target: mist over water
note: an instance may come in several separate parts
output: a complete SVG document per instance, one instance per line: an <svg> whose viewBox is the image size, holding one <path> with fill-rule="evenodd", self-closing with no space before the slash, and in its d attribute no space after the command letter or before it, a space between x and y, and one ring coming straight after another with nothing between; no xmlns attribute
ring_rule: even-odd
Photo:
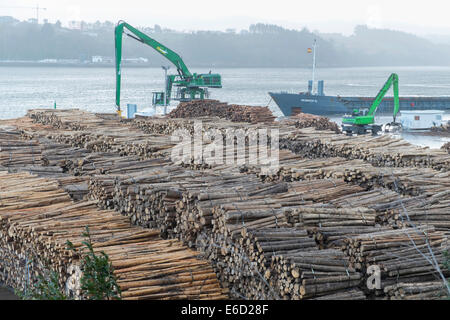
<svg viewBox="0 0 450 320"><path fill-rule="evenodd" d="M0 67L0 120L24 116L29 108L52 108L55 101L58 109L77 108L94 112L115 112L115 77L114 68L71 68L37 67L32 68L18 67ZM354 96L375 96L391 73L395 72L399 74L400 96L450 96L450 67L376 67L370 68L317 68L316 79L325 81L325 91L326 95ZM307 81L312 78L310 69L281 68L235 68L217 69L211 70L222 75L223 89L210 90L210 98L230 103L263 106L269 105L276 115L281 115L278 109L267 93L271 91L301 92L307 90ZM122 73L122 109L129 103L138 104L138 111L151 108L151 91L161 91L164 87L163 70L159 68L123 68ZM419 144L438 147L449 139L444 137L441 142L434 136ZM209 69L195 68L196 73L209 73ZM416 142L417 137L413 137L410 142ZM427 143L432 139L434 143Z"/></svg>

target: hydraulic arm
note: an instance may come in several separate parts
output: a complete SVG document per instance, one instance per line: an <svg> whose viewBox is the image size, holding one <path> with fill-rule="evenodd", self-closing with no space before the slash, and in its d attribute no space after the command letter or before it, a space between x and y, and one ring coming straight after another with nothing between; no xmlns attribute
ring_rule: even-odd
<svg viewBox="0 0 450 320"><path fill-rule="evenodd" d="M369 116L374 116L379 106L386 94L389 89L393 86L394 100L394 106L393 117L394 123L399 110L399 98L398 75L394 73L390 75L390 76L376 97L368 113Z"/></svg>
<svg viewBox="0 0 450 320"><path fill-rule="evenodd" d="M166 80L167 86L164 92L155 92L153 98L153 105L165 105L170 102L173 84L180 88L178 96L174 99L182 101L187 101L198 98L202 100L205 96L206 88L222 88L220 74L201 74L191 73L179 55L167 47L125 22L120 21L115 29L115 51L116 73L116 106L118 111L120 111L121 70L122 54L122 38L123 33L132 38L151 47L167 59L177 68L177 75L168 75Z"/></svg>

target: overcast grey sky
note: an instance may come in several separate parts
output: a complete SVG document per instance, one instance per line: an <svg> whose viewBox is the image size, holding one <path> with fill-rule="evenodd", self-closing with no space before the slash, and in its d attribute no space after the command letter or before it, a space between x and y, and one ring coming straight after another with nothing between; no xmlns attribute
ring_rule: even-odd
<svg viewBox="0 0 450 320"><path fill-rule="evenodd" d="M350 34L356 24L366 24L372 27L397 29L422 35L432 33L450 35L450 21L449 16L450 2L443 0L338 0L232 0L127 0L123 1L101 0L0 0L0 15L11 15L20 19L27 19L36 16L36 10L29 8L38 5L47 9L40 11L40 19L47 18L51 23L61 19L64 24L71 20L83 20L91 22L109 20L115 22L121 19L138 26L152 26L156 24L178 30L224 30L228 28L247 29L250 24L258 22L273 23L289 28L300 29L305 26L312 30Z"/></svg>

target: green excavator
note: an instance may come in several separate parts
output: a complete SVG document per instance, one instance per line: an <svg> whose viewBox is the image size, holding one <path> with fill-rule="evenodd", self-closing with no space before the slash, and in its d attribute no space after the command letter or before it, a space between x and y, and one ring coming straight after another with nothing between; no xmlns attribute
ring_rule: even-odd
<svg viewBox="0 0 450 320"><path fill-rule="evenodd" d="M175 52L145 34L127 23L120 20L115 29L116 86L116 101L117 113L121 114L120 103L121 77L122 47L122 36L124 33L128 36L151 47L175 65L178 74L171 75L167 75L166 82L166 87L164 91L158 92L153 92L152 103L155 106L165 106L169 104L170 100L187 101L206 98L208 94L208 88L222 88L221 77L219 74L201 74L191 73L179 55ZM172 88L174 85L178 89L174 98L172 98Z"/></svg>
<svg viewBox="0 0 450 320"><path fill-rule="evenodd" d="M399 111L399 99L398 74L392 73L376 97L369 110L365 109L354 109L351 115L345 115L342 120L342 131L348 135L352 135L353 133L360 134L364 134L370 131L375 135L382 130L381 126L376 124L374 119L376 111L389 89L393 86L394 99L393 122L387 125L391 128L399 128L400 124L396 122L396 117Z"/></svg>

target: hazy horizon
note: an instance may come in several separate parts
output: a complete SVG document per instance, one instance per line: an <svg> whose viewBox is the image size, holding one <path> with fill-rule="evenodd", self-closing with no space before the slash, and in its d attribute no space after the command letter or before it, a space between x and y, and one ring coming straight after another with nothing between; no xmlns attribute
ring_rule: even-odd
<svg viewBox="0 0 450 320"><path fill-rule="evenodd" d="M39 10L39 21L46 19L52 24L59 20L65 25L70 21L86 21L86 22L127 20L134 25L149 27L158 24L163 27L183 31L214 30L224 31L230 29L243 30L255 23L266 23L275 24L286 28L299 30L305 27L310 30L325 33L341 33L345 35L351 35L356 25L365 25L369 27L402 31L422 36L431 35L450 36L450 21L447 16L448 3L442 0L430 0L426 2L398 0L394 1L384 0L349 0L337 2L329 0L301 3L290 0L280 0L276 2L264 0L229 0L225 2L213 2L205 0L197 0L193 2L186 2L182 0L172 0L169 5L163 1L151 3L138 0L128 0L125 4L102 0L93 1L81 0L76 1L64 0L3 0L0 6L0 16L12 16L21 20L36 18L36 12L34 8L38 5L46 10Z"/></svg>

